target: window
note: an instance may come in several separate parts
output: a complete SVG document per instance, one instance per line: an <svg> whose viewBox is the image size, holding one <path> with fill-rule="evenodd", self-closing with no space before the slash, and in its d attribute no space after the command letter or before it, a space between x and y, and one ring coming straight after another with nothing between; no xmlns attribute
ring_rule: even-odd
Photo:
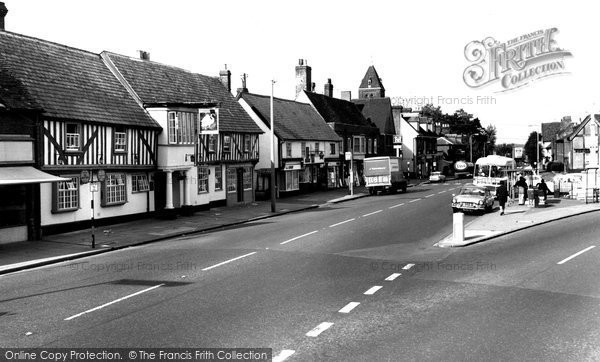
<svg viewBox="0 0 600 362"><path fill-rule="evenodd" d="M196 136L196 125L198 121L198 114L194 112L176 112L172 111L168 113L168 121L169 143L176 144L193 144Z"/></svg>
<svg viewBox="0 0 600 362"><path fill-rule="evenodd" d="M221 166L216 166L215 169L215 191L219 191L223 190L223 174Z"/></svg>
<svg viewBox="0 0 600 362"><path fill-rule="evenodd" d="M286 191L298 190L299 188L299 171L297 170L293 170L291 171L286 171L285 174L285 183L286 181L285 187Z"/></svg>
<svg viewBox="0 0 600 362"><path fill-rule="evenodd" d="M286 157L292 157L292 144L290 142L286 142Z"/></svg>
<svg viewBox="0 0 600 362"><path fill-rule="evenodd" d="M330 143L330 153L331 155L335 155L336 153L336 144L334 143Z"/></svg>
<svg viewBox="0 0 600 362"><path fill-rule="evenodd" d="M315 154L317 154L318 156L320 148L320 145L317 141L315 144Z"/></svg>
<svg viewBox="0 0 600 362"><path fill-rule="evenodd" d="M366 141L364 136L354 136L353 139L353 149L354 153L365 153L366 144L365 146Z"/></svg>
<svg viewBox="0 0 600 362"><path fill-rule="evenodd" d="M349 136L346 141L346 146L345 150L348 152L352 150L352 140Z"/></svg>
<svg viewBox="0 0 600 362"><path fill-rule="evenodd" d="M209 192L209 171L208 167L198 167L198 193L204 193Z"/></svg>
<svg viewBox="0 0 600 362"><path fill-rule="evenodd" d="M367 152L372 153L373 153L373 141L370 137L368 140L367 138Z"/></svg>
<svg viewBox="0 0 600 362"><path fill-rule="evenodd" d="M65 137L66 143L66 151L79 151L81 148L81 128L79 124L71 123L66 123L66 133Z"/></svg>
<svg viewBox="0 0 600 362"><path fill-rule="evenodd" d="M223 138L223 152L230 152L231 146L231 137L228 135L224 135Z"/></svg>
<svg viewBox="0 0 600 362"><path fill-rule="evenodd" d="M376 154L378 153L377 141L376 137L373 141L373 153Z"/></svg>
<svg viewBox="0 0 600 362"><path fill-rule="evenodd" d="M124 127L116 127L114 130L114 151L117 152L126 152L126 131Z"/></svg>
<svg viewBox="0 0 600 362"><path fill-rule="evenodd" d="M217 146L217 135L209 135L208 140L208 151L212 153L216 152Z"/></svg>
<svg viewBox="0 0 600 362"><path fill-rule="evenodd" d="M247 135L244 135L244 152L246 153L250 152L251 144L251 139L249 134L245 134Z"/></svg>
<svg viewBox="0 0 600 362"><path fill-rule="evenodd" d="M235 168L227 168L226 182L227 192L231 193L232 192L236 192L237 190L237 172Z"/></svg>
<svg viewBox="0 0 600 362"><path fill-rule="evenodd" d="M102 193L102 206L118 205L123 204L127 202L126 183L126 178L125 174L117 173L113 173L111 174L106 174L106 178L103 184Z"/></svg>
<svg viewBox="0 0 600 362"><path fill-rule="evenodd" d="M301 156L304 160L307 156L308 152L306 148L306 142L301 142Z"/></svg>
<svg viewBox="0 0 600 362"><path fill-rule="evenodd" d="M77 210L79 207L79 177L72 177L70 181L57 182L54 187L53 208L53 212L70 211Z"/></svg>
<svg viewBox="0 0 600 362"><path fill-rule="evenodd" d="M253 181L253 167L251 166L246 166L244 167L243 180L243 189L246 190L250 190L252 189Z"/></svg>
<svg viewBox="0 0 600 362"><path fill-rule="evenodd" d="M134 175L136 174L132 175L132 191L133 193L144 192L151 190L150 189L149 183L147 175L143 174Z"/></svg>

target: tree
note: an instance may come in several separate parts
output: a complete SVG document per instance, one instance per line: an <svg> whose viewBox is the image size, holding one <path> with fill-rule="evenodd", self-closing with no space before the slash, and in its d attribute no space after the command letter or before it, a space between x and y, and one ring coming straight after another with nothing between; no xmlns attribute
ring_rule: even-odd
<svg viewBox="0 0 600 362"><path fill-rule="evenodd" d="M539 142L539 132L531 132L527 141L524 147L524 153L531 166L535 168L534 162L539 162L541 157L543 153L542 148ZM536 142L536 138L538 138L538 142ZM537 150L535 149L537 144Z"/></svg>
<svg viewBox="0 0 600 362"><path fill-rule="evenodd" d="M493 125L489 125L489 126L485 128L485 133L487 137L486 145L486 154L491 154L495 150L496 138L497 130L495 126Z"/></svg>
<svg viewBox="0 0 600 362"><path fill-rule="evenodd" d="M503 144L496 145L495 150L497 155L508 157L512 157L513 153L514 144L510 144L502 143Z"/></svg>

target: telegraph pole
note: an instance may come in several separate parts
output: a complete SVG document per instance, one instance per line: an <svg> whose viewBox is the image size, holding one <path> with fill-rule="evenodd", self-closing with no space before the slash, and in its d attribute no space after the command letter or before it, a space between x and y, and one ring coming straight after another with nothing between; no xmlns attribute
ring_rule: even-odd
<svg viewBox="0 0 600 362"><path fill-rule="evenodd" d="M270 148L271 170L271 212L276 212L276 189L275 191L276 183L275 171L274 160L274 141L275 143L274 136L274 116L273 105L274 101L273 97L275 80L272 80L270 103L270 142L271 146Z"/></svg>

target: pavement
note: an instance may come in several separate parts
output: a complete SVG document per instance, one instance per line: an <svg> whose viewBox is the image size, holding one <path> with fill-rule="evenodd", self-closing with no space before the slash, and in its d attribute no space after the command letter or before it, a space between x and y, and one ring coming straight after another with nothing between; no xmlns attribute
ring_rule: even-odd
<svg viewBox="0 0 600 362"><path fill-rule="evenodd" d="M347 189L338 189L298 195L277 199L276 212L271 212L271 202L268 200L227 207L218 207L196 212L190 216L180 216L173 220L164 220L155 218L143 219L130 222L99 227L95 228L95 248L92 248L92 237L90 229L45 236L41 241L19 242L0 245L0 275L17 271L103 253L124 248L168 239L176 237L219 229L254 221L306 210L329 204L333 204L364 197L369 195L366 187L355 187L353 195L349 195ZM411 187L419 183L418 179L412 181Z"/></svg>
<svg viewBox="0 0 600 362"><path fill-rule="evenodd" d="M494 212L488 213L478 217L464 226L464 237L455 239L452 233L434 245L441 247L462 247L485 241L521 230L582 214L591 212L600 211L600 203L585 203L584 201L567 198L554 198L549 196L545 206L531 207L514 203L506 207L505 215L500 215L499 207L496 205Z"/></svg>
<svg viewBox="0 0 600 362"><path fill-rule="evenodd" d="M328 204L333 204L368 196L367 190L363 187L355 188L354 195L348 195L347 189L340 189L316 192L278 199L276 212L271 212L271 201L259 201L237 206L213 208L209 210L197 212L190 216L180 216L175 220L147 219L100 227L95 230L95 248L91 247L91 233L89 229L47 236L41 241L0 244L0 275L17 271L74 259L139 245L191 234L200 233L319 207ZM562 198L558 199L549 198L545 208L530 208L526 206L516 205L509 206L505 215L500 216L497 207L495 212L480 216L465 226L464 240L454 240L452 234L435 244L441 247L457 247L470 245L533 226L576 215L600 210L600 204L586 204L581 201ZM411 180L410 188L425 183L418 180Z"/></svg>

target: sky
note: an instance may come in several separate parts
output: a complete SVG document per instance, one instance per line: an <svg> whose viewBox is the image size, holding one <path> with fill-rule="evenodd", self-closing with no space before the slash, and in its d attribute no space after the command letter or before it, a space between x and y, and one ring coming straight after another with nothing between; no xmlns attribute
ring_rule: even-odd
<svg viewBox="0 0 600 362"><path fill-rule="evenodd" d="M312 79L321 94L328 78L332 80L335 97L340 97L340 91L349 90L357 97L359 84L369 66L374 65L392 102L408 106L429 103L441 106L443 112L452 113L461 108L479 118L484 126L493 125L497 128L497 143L525 143L530 132L539 131L543 122L556 122L567 115L578 121L591 113L600 113L600 100L598 92L600 48L595 44L598 37L594 4L581 1L507 1L497 2L465 1L367 1L307 0L303 1L231 0L210 1L204 0L113 0L93 1L71 0L3 0L9 10L5 22L6 30L98 53L104 50L137 57L139 50L149 51L151 60L215 77L226 66L232 73L232 89L241 87L241 73L248 74L247 83L250 93L271 94L271 79L276 81L273 90L275 97L293 99L295 95L295 66L304 58L312 68ZM471 64L464 55L467 44L491 37L501 43L538 31L555 28L553 47L569 51L572 55L552 60L562 62L561 72L528 83L518 88L504 91L499 80L478 88L468 87L462 75Z"/></svg>

